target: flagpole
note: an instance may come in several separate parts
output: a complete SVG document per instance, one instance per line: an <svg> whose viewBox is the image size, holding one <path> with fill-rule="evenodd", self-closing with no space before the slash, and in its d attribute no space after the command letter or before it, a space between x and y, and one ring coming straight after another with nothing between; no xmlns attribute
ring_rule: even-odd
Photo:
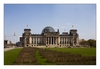
<svg viewBox="0 0 100 69"><path fill-rule="evenodd" d="M72 30L74 28L73 24L72 26Z"/></svg>
<svg viewBox="0 0 100 69"><path fill-rule="evenodd" d="M16 35L15 37L15 45L16 43Z"/></svg>
<svg viewBox="0 0 100 69"><path fill-rule="evenodd" d="M26 29L28 29L28 25L26 25Z"/></svg>
<svg viewBox="0 0 100 69"><path fill-rule="evenodd" d="M16 36L14 32L14 37L15 43L16 45Z"/></svg>
<svg viewBox="0 0 100 69"><path fill-rule="evenodd" d="M6 36L4 36L4 40L6 40Z"/></svg>

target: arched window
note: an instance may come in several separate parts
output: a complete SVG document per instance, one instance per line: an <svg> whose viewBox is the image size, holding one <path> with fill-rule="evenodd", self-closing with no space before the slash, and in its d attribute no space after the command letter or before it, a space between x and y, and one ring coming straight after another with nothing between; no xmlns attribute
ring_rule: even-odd
<svg viewBox="0 0 100 69"><path fill-rule="evenodd" d="M29 37L27 37L26 40L26 44L29 44Z"/></svg>

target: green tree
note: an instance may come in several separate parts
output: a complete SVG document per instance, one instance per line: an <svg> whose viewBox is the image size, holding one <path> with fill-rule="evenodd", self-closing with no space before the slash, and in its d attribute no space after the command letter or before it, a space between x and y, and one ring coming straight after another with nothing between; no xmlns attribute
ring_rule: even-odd
<svg viewBox="0 0 100 69"><path fill-rule="evenodd" d="M80 44L81 45L87 45L91 47L96 47L96 40L92 39L90 39L86 41L86 40L81 41Z"/></svg>
<svg viewBox="0 0 100 69"><path fill-rule="evenodd" d="M80 45L88 45L88 42L85 40L84 40L80 42Z"/></svg>
<svg viewBox="0 0 100 69"><path fill-rule="evenodd" d="M96 47L96 40L90 39L88 41L89 46L92 47Z"/></svg>

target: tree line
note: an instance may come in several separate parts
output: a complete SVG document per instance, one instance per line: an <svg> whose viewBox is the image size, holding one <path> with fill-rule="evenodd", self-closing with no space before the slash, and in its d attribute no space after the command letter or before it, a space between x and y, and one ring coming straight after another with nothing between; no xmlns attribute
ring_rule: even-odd
<svg viewBox="0 0 100 69"><path fill-rule="evenodd" d="M80 45L85 45L89 47L96 47L96 40L92 39L88 39L90 40L82 40L80 43Z"/></svg>

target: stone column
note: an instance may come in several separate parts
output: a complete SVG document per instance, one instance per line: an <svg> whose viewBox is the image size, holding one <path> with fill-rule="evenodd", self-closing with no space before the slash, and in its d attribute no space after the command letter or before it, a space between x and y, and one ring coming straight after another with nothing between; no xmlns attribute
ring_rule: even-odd
<svg viewBox="0 0 100 69"><path fill-rule="evenodd" d="M65 46L66 44L66 37L65 39Z"/></svg>
<svg viewBox="0 0 100 69"><path fill-rule="evenodd" d="M67 40L66 39L68 38L65 39L66 45L67 47Z"/></svg>
<svg viewBox="0 0 100 69"><path fill-rule="evenodd" d="M51 45L52 43L52 36L51 38Z"/></svg>
<svg viewBox="0 0 100 69"><path fill-rule="evenodd" d="M25 44L23 44L25 48L26 44L26 37L24 37L24 41L22 42Z"/></svg>
<svg viewBox="0 0 100 69"><path fill-rule="evenodd" d="M63 46L64 44L64 37L63 39Z"/></svg>
<svg viewBox="0 0 100 69"><path fill-rule="evenodd" d="M54 43L54 37L52 37L53 41L53 45Z"/></svg>
<svg viewBox="0 0 100 69"><path fill-rule="evenodd" d="M49 38L50 42L49 44L51 44L51 37L49 37L50 39Z"/></svg>
<svg viewBox="0 0 100 69"><path fill-rule="evenodd" d="M52 43L52 36L51 38L51 45Z"/></svg>
<svg viewBox="0 0 100 69"><path fill-rule="evenodd" d="M58 43L58 38L56 36L56 46Z"/></svg>
<svg viewBox="0 0 100 69"><path fill-rule="evenodd" d="M49 36L48 38L48 46L49 44Z"/></svg>
<svg viewBox="0 0 100 69"><path fill-rule="evenodd" d="M57 46L58 44L58 36L57 38Z"/></svg>
<svg viewBox="0 0 100 69"><path fill-rule="evenodd" d="M34 43L33 41L34 45L35 43L35 38L33 38Z"/></svg>
<svg viewBox="0 0 100 69"><path fill-rule="evenodd" d="M63 46L64 44L64 37L63 39Z"/></svg>
<svg viewBox="0 0 100 69"><path fill-rule="evenodd" d="M38 43L40 44L40 36L38 39Z"/></svg>
<svg viewBox="0 0 100 69"><path fill-rule="evenodd" d="M56 46L57 44L57 37L55 38L56 42Z"/></svg>
<svg viewBox="0 0 100 69"><path fill-rule="evenodd" d="M50 44L50 36L49 38L49 46Z"/></svg>
<svg viewBox="0 0 100 69"><path fill-rule="evenodd" d="M70 46L70 38L69 36L67 41Z"/></svg>
<svg viewBox="0 0 100 69"><path fill-rule="evenodd" d="M66 46L67 44L67 40L66 42L67 37L65 40Z"/></svg>
<svg viewBox="0 0 100 69"><path fill-rule="evenodd" d="M74 45L74 35L73 37L73 47Z"/></svg>
<svg viewBox="0 0 100 69"><path fill-rule="evenodd" d="M58 39L57 43L59 44L59 37L57 37L57 41Z"/></svg>
<svg viewBox="0 0 100 69"><path fill-rule="evenodd" d="M34 43L34 38L32 38L33 40L33 45Z"/></svg>
<svg viewBox="0 0 100 69"><path fill-rule="evenodd" d="M39 37L38 39L38 45L39 43Z"/></svg>
<svg viewBox="0 0 100 69"><path fill-rule="evenodd" d="M60 44L60 37L58 37L58 44Z"/></svg>
<svg viewBox="0 0 100 69"><path fill-rule="evenodd" d="M62 45L62 38L60 38L61 42Z"/></svg>
<svg viewBox="0 0 100 69"><path fill-rule="evenodd" d="M34 44L36 44L36 38L34 38Z"/></svg>
<svg viewBox="0 0 100 69"><path fill-rule="evenodd" d="M52 43L52 36L51 38L51 45Z"/></svg>
<svg viewBox="0 0 100 69"><path fill-rule="evenodd" d="M52 46L53 44L53 36L52 38Z"/></svg>
<svg viewBox="0 0 100 69"><path fill-rule="evenodd" d="M32 42L32 38L30 36L29 40L29 44L33 43Z"/></svg>
<svg viewBox="0 0 100 69"><path fill-rule="evenodd" d="M67 37L66 39L66 45L67 43Z"/></svg>
<svg viewBox="0 0 100 69"><path fill-rule="evenodd" d="M77 45L79 45L79 38L77 36Z"/></svg>
<svg viewBox="0 0 100 69"><path fill-rule="evenodd" d="M47 36L46 38L46 46L47 44Z"/></svg>
<svg viewBox="0 0 100 69"><path fill-rule="evenodd" d="M45 44L46 40L45 36L43 39L43 44Z"/></svg>
<svg viewBox="0 0 100 69"><path fill-rule="evenodd" d="M48 43L48 36L47 38L47 45Z"/></svg>
<svg viewBox="0 0 100 69"><path fill-rule="evenodd" d="M64 38L64 47L65 45L65 36Z"/></svg>
<svg viewBox="0 0 100 69"><path fill-rule="evenodd" d="M51 43L51 37L49 37L49 46Z"/></svg>
<svg viewBox="0 0 100 69"><path fill-rule="evenodd" d="M41 37L39 38L40 40L40 45L41 43Z"/></svg>
<svg viewBox="0 0 100 69"><path fill-rule="evenodd" d="M63 39L63 46L64 44L64 37Z"/></svg>
<svg viewBox="0 0 100 69"><path fill-rule="evenodd" d="M58 44L60 44L60 37L58 37Z"/></svg>
<svg viewBox="0 0 100 69"><path fill-rule="evenodd" d="M24 37L24 43L26 43L26 37Z"/></svg>
<svg viewBox="0 0 100 69"><path fill-rule="evenodd" d="M61 44L63 44L63 36L61 39Z"/></svg>
<svg viewBox="0 0 100 69"><path fill-rule="evenodd" d="M54 44L54 36L53 38L53 46Z"/></svg>
<svg viewBox="0 0 100 69"><path fill-rule="evenodd" d="M45 43L47 46L47 36L45 39Z"/></svg>
<svg viewBox="0 0 100 69"><path fill-rule="evenodd" d="M45 46L46 44L46 36L45 38Z"/></svg>
<svg viewBox="0 0 100 69"><path fill-rule="evenodd" d="M66 47L67 45L67 36L65 40L66 40Z"/></svg>
<svg viewBox="0 0 100 69"><path fill-rule="evenodd" d="M36 39L36 45L37 43L37 37Z"/></svg>
<svg viewBox="0 0 100 69"><path fill-rule="evenodd" d="M46 38L46 46L47 44L47 36Z"/></svg>
<svg viewBox="0 0 100 69"><path fill-rule="evenodd" d="M69 43L68 42L69 42L69 38L67 37L67 47Z"/></svg>
<svg viewBox="0 0 100 69"><path fill-rule="evenodd" d="M54 45L55 43L55 36L54 38Z"/></svg>
<svg viewBox="0 0 100 69"><path fill-rule="evenodd" d="M52 45L52 37L50 37L50 42Z"/></svg>
<svg viewBox="0 0 100 69"><path fill-rule="evenodd" d="M54 37L54 41L56 45L56 37Z"/></svg>
<svg viewBox="0 0 100 69"><path fill-rule="evenodd" d="M64 46L65 44L65 37L64 39Z"/></svg>
<svg viewBox="0 0 100 69"><path fill-rule="evenodd" d="M37 39L37 45L38 43L38 37Z"/></svg>
<svg viewBox="0 0 100 69"><path fill-rule="evenodd" d="M33 45L34 43L34 37L33 39Z"/></svg>

